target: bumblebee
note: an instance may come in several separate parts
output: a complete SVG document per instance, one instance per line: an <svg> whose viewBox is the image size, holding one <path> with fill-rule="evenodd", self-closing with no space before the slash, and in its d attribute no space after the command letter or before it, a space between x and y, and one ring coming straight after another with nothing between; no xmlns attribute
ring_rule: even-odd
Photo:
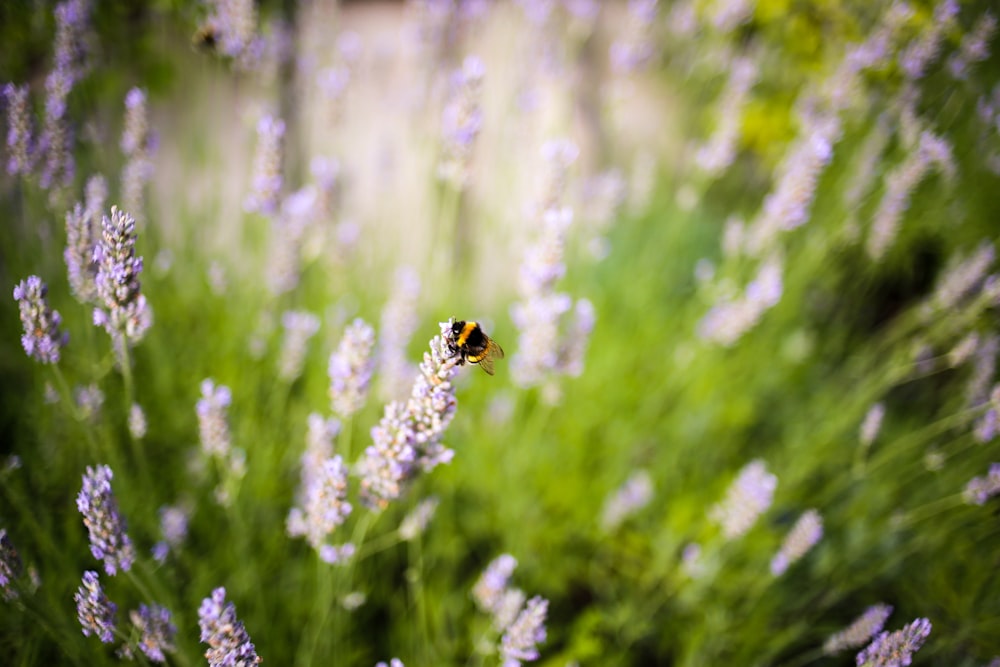
<svg viewBox="0 0 1000 667"><path fill-rule="evenodd" d="M192 37L192 45L195 50L207 53L217 53L219 47L220 37L220 32L218 27L214 21L209 21L199 27Z"/></svg>
<svg viewBox="0 0 1000 667"><path fill-rule="evenodd" d="M452 352L460 355L459 365L466 363L478 364L489 375L494 375L494 360L504 358L504 350L484 332L478 322L470 321L453 321L452 328L453 339L448 343Z"/></svg>

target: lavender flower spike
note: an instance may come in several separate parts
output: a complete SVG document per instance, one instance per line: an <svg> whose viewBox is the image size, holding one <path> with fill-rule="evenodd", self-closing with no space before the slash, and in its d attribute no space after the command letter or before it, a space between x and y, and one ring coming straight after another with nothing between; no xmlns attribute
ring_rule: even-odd
<svg viewBox="0 0 1000 667"><path fill-rule="evenodd" d="M143 259L135 251L136 235L134 217L112 205L111 217L103 216L101 238L95 249L94 258L98 265L96 281L98 299L103 303L94 310L94 324L105 328L116 344L133 343L140 341L152 323L152 312L140 290L139 277L143 269Z"/></svg>
<svg viewBox="0 0 1000 667"><path fill-rule="evenodd" d="M83 576L83 583L74 596L77 606L78 618L85 636L95 635L104 643L110 643L114 641L114 633L116 626L115 616L117 608L115 604L108 599L100 585L98 573L91 571L86 571Z"/></svg>
<svg viewBox="0 0 1000 667"><path fill-rule="evenodd" d="M285 132L285 123L279 118L264 115L257 124L258 143L253 163L252 192L246 200L243 207L249 212L258 212L265 215L270 215L276 212L283 183L282 171L283 139Z"/></svg>
<svg viewBox="0 0 1000 667"><path fill-rule="evenodd" d="M963 498L967 504L983 505L992 497L1000 493L1000 463L995 463L991 465L987 475L983 477L976 477L969 481L963 493Z"/></svg>
<svg viewBox="0 0 1000 667"><path fill-rule="evenodd" d="M829 637L823 646L823 652L828 655L832 655L847 649L860 647L868 642L871 638L882 630L886 621L892 612L893 606L879 603L870 607L859 617L843 630Z"/></svg>
<svg viewBox="0 0 1000 667"><path fill-rule="evenodd" d="M203 600L198 612L201 631L200 639L210 647L204 654L211 667L247 667L261 663L262 659L258 655L243 624L237 619L235 605L225 600L225 588L219 587L212 592L211 596Z"/></svg>
<svg viewBox="0 0 1000 667"><path fill-rule="evenodd" d="M366 399L373 370L372 350L375 342L375 332L364 320L357 318L346 330L337 350L329 359L330 394L332 409L340 417L349 417L362 408Z"/></svg>
<svg viewBox="0 0 1000 667"><path fill-rule="evenodd" d="M13 587L12 582L20 576L22 566L20 558L17 552L8 536L6 529L0 529L0 594L6 600L11 600L17 597L17 590Z"/></svg>
<svg viewBox="0 0 1000 667"><path fill-rule="evenodd" d="M18 284L13 291L13 297L19 303L20 317L24 330L21 341L27 355L42 363L51 364L58 363L60 356L60 350L68 341L68 335L59 331L61 318L58 312L49 308L46 297L47 287L38 276L33 275Z"/></svg>
<svg viewBox="0 0 1000 667"><path fill-rule="evenodd" d="M34 162L31 121L28 109L28 85L15 86L12 82L4 86L3 90L7 103L8 131L6 140L8 153L7 173L11 175L21 174L26 176L31 173Z"/></svg>
<svg viewBox="0 0 1000 667"><path fill-rule="evenodd" d="M402 494L404 485L421 471L428 472L439 464L450 462L453 452L441 444L441 440L454 415L457 405L451 380L457 374L459 357L453 350L453 321L439 323L441 334L430 341L430 351L425 353L409 398L405 403L397 401L387 404L382 420L371 430L373 444L367 448L360 464L362 501L370 508L383 509L393 500Z"/></svg>
<svg viewBox="0 0 1000 667"><path fill-rule="evenodd" d="M95 468L88 467L83 477L83 486L77 498L77 508L83 516L84 525L88 528L91 551L94 557L104 561L105 572L113 577L119 569L127 572L131 567L135 557L133 545L126 532L125 520L119 513L117 501L111 489L112 470L106 465L100 465Z"/></svg>
<svg viewBox="0 0 1000 667"><path fill-rule="evenodd" d="M134 212L138 217L142 219L143 203L143 190L151 175L152 165L150 158L150 150L151 144L147 113L146 93L141 88L131 88L124 99L126 109L123 135L121 141L121 148L127 160L123 168L121 184L122 202L126 209Z"/></svg>
<svg viewBox="0 0 1000 667"><path fill-rule="evenodd" d="M927 618L919 618L900 630L891 633L883 631L863 650L856 657L856 663L858 667L905 667L911 664L912 656L925 642L931 631L931 624Z"/></svg>
<svg viewBox="0 0 1000 667"><path fill-rule="evenodd" d="M776 576L784 573L790 565L797 561L806 553L821 539L823 532L823 523L821 515L815 510L811 509L805 512L794 525L784 541L779 551L771 561L771 573Z"/></svg>
<svg viewBox="0 0 1000 667"><path fill-rule="evenodd" d="M141 603L137 610L130 611L130 618L133 624L140 633L139 648L150 661L160 663L166 662L165 652L171 652L175 650L173 640L177 632L176 626L172 623L170 611L166 608L155 604L150 607Z"/></svg>
<svg viewBox="0 0 1000 667"><path fill-rule="evenodd" d="M537 645L545 641L546 635L544 624L547 612L548 601L538 595L529 600L514 622L503 635L501 642L501 654L503 661L503 667L519 667L522 661L533 661L538 659L539 655Z"/></svg>
<svg viewBox="0 0 1000 667"><path fill-rule="evenodd" d="M314 549L319 550L333 531L346 520L352 510L351 505L346 501L348 469L339 455L322 462L319 472L304 469L303 508L295 507L290 512L287 521L287 531L291 537L304 537Z"/></svg>
<svg viewBox="0 0 1000 667"><path fill-rule="evenodd" d="M78 203L66 215L67 246L64 255L71 292L82 303L92 302L97 296L96 281L97 266L94 260L96 241L94 222L87 209Z"/></svg>
<svg viewBox="0 0 1000 667"><path fill-rule="evenodd" d="M201 384L202 398L196 403L196 412L198 417L200 437L202 448L207 455L217 457L221 459L227 457L231 448L231 439L227 416L227 411L232 399L230 389L223 385L216 385L212 379L205 379Z"/></svg>
<svg viewBox="0 0 1000 667"><path fill-rule="evenodd" d="M729 488L725 499L711 510L710 517L721 525L725 538L730 540L743 536L753 525L759 516L770 507L777 484L777 477L767 471L765 463L760 460L754 460L742 469L739 475Z"/></svg>

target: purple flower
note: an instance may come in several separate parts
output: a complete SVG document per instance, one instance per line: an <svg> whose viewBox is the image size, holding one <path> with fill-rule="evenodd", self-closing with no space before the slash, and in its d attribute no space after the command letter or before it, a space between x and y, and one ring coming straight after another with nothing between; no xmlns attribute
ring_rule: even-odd
<svg viewBox="0 0 1000 667"><path fill-rule="evenodd" d="M467 56L461 68L452 73L451 92L442 114L442 157L438 169L438 174L441 179L451 182L457 187L463 187L467 181L474 143L482 128L483 118L481 107L481 90L485 69L483 62L477 56Z"/></svg>
<svg viewBox="0 0 1000 667"><path fill-rule="evenodd" d="M392 658L388 664L383 661L376 663L375 667L405 667L403 662L397 658Z"/></svg>
<svg viewBox="0 0 1000 667"><path fill-rule="evenodd" d="M900 630L891 633L883 631L863 650L856 657L856 664L860 667L905 667L911 664L912 656L925 642L931 631L931 624L927 618L919 618Z"/></svg>
<svg viewBox="0 0 1000 667"><path fill-rule="evenodd" d="M258 142L253 163L252 192L247 198L244 205L246 211L270 215L277 211L279 199L283 184L282 170L283 148L283 139L285 132L285 124L283 120L266 114L259 121L257 125Z"/></svg>
<svg viewBox="0 0 1000 667"><path fill-rule="evenodd" d="M0 529L0 590L5 600L13 600L18 594L12 583L20 576L22 565L19 555L8 535L6 529Z"/></svg>
<svg viewBox="0 0 1000 667"><path fill-rule="evenodd" d="M9 156L7 166L8 173L12 175L20 174L26 176L31 173L35 159L32 135L32 127L28 102L28 85L17 86L12 83L7 83L3 90L7 103L8 130L6 142Z"/></svg>
<svg viewBox="0 0 1000 667"><path fill-rule="evenodd" d="M281 379L290 382L298 378L301 374L306 354L308 341L320 329L320 322L317 316L306 311L286 311L282 316L282 325L285 331L282 347L278 364L278 374Z"/></svg>
<svg viewBox="0 0 1000 667"><path fill-rule="evenodd" d="M746 465L727 491L725 499L710 510L710 517L721 525L725 539L730 540L743 536L753 525L759 516L770 507L777 484L777 477L767 471L765 463L758 459Z"/></svg>
<svg viewBox="0 0 1000 667"><path fill-rule="evenodd" d="M447 463L453 458L453 451L441 445L441 440L454 415L457 405L451 380L458 372L459 356L452 352L453 334L451 321L439 323L441 334L430 341L430 351L425 353L407 402L395 401L387 405L382 419L371 431L373 442L366 450L360 465L362 501L370 508L383 509L402 494L404 485L420 472L428 472L441 463Z"/></svg>
<svg viewBox="0 0 1000 667"><path fill-rule="evenodd" d="M19 305L20 317L24 330L21 340L23 348L28 356L42 363L53 364L59 362L61 349L68 341L68 335L60 331L61 318L58 312L50 309L46 298L47 287L38 276L31 275L14 287L13 296Z"/></svg>
<svg viewBox="0 0 1000 667"><path fill-rule="evenodd" d="M74 596L77 606L78 619L82 627L82 631L85 636L95 635L104 643L110 643L114 641L113 634L116 628L115 617L117 606L108 599L100 585L98 573L91 571L86 571L83 576L83 582Z"/></svg>
<svg viewBox="0 0 1000 667"><path fill-rule="evenodd" d="M549 602L539 596L535 596L527 602L525 607L504 634L501 640L501 653L504 667L518 667L522 661L533 661L538 659L539 653L536 646L546 640L545 621Z"/></svg>
<svg viewBox="0 0 1000 667"><path fill-rule="evenodd" d="M970 504L981 505L985 504L990 498L1000 493L1000 463L995 463L990 466L987 476L973 478L967 485L963 493L964 501Z"/></svg>
<svg viewBox="0 0 1000 667"><path fill-rule="evenodd" d="M119 512L118 504L111 487L112 471L107 465L99 465L95 468L87 467L86 472L83 476L83 486L77 498L77 508L83 516L84 525L88 528L91 552L96 559L104 561L104 569L108 575L115 575L119 569L127 572L131 567L135 556L132 543L126 532L126 522Z"/></svg>
<svg viewBox="0 0 1000 667"><path fill-rule="evenodd" d="M429 523L432 519L439 504L439 500L435 497L423 499L410 513L405 516L401 522L398 530L400 538L406 541L410 541L415 539L425 531Z"/></svg>
<svg viewBox="0 0 1000 667"><path fill-rule="evenodd" d="M67 246L64 255L71 291L79 302L86 303L94 301L97 295L96 278L98 268L94 258L97 243L94 212L78 203L66 215Z"/></svg>
<svg viewBox="0 0 1000 667"><path fill-rule="evenodd" d="M196 412L198 417L200 438L203 451L208 455L223 459L229 454L231 447L231 439L227 415L228 409L232 399L230 389L223 385L216 385L212 379L204 379L201 384L202 398L196 403Z"/></svg>
<svg viewBox="0 0 1000 667"><path fill-rule="evenodd" d="M386 401L398 399L405 395L415 371L415 366L407 360L406 349L418 325L417 304L420 292L420 281L416 271L409 267L403 267L397 270L391 295L382 311L380 323L377 358L379 370L379 393L381 398Z"/></svg>
<svg viewBox="0 0 1000 667"><path fill-rule="evenodd" d="M644 470L639 470L632 474L621 487L608 497L604 504L601 520L601 525L604 530L609 531L614 530L628 517L645 507L651 501L654 492L652 480L648 472Z"/></svg>
<svg viewBox="0 0 1000 667"><path fill-rule="evenodd" d="M881 631L886 621L892 612L892 606L880 603L870 607L858 618L843 630L829 637L823 646L823 652L829 656L847 649L856 648L865 644L875 635Z"/></svg>
<svg viewBox="0 0 1000 667"><path fill-rule="evenodd" d="M212 592L211 596L203 600L199 609L199 623L201 630L200 639L210 647L204 654L211 667L248 667L259 664L262 660L258 655L243 624L237 619L235 605L225 600L225 587L219 587Z"/></svg>
<svg viewBox="0 0 1000 667"><path fill-rule="evenodd" d="M342 417L349 417L362 408L366 400L374 364L372 353L375 341L375 331L364 320L357 318L347 328L336 352L330 356L328 370L330 381L329 393L333 412Z"/></svg>
<svg viewBox="0 0 1000 667"><path fill-rule="evenodd" d="M347 501L347 482L348 470L340 455L323 461L319 470L306 472L303 468L302 508L294 507L290 512L287 519L287 531L291 537L304 537L314 549L319 550L333 531L344 522L353 509Z"/></svg>
<svg viewBox="0 0 1000 667"><path fill-rule="evenodd" d="M869 446L873 443L881 428L885 413L885 408L883 403L879 402L872 405L864 418L860 427L859 436L860 441L864 446Z"/></svg>
<svg viewBox="0 0 1000 667"><path fill-rule="evenodd" d="M821 538L823 534L823 523L821 515L815 510L810 509L803 513L786 537L779 551L774 557L771 562L770 568L773 575L778 576L784 573L790 565L802 558Z"/></svg>
<svg viewBox="0 0 1000 667"><path fill-rule="evenodd" d="M159 508L160 529L163 539L154 545L153 550L154 559L161 563L165 561L170 551L178 549L186 539L188 530L189 514L187 510L177 506L163 506Z"/></svg>
<svg viewBox="0 0 1000 667"><path fill-rule="evenodd" d="M516 558L509 554L503 554L491 561L473 587L472 594L477 606L484 612L495 615L500 608L504 595L508 589L508 582L518 564Z"/></svg>
<svg viewBox="0 0 1000 667"><path fill-rule="evenodd" d="M121 140L121 148L127 160L122 173L122 201L124 208L141 217L143 209L143 188L150 179L152 171L152 163L150 159L151 143L147 115L146 94L141 88L131 88L125 98L126 111L123 134Z"/></svg>
<svg viewBox="0 0 1000 667"><path fill-rule="evenodd" d="M105 215L102 220L102 234L93 254L98 266L96 278L97 295L102 304L94 310L94 323L105 328L117 344L135 343L141 340L152 323L152 311L140 289L139 277L143 269L143 258L137 255L135 249L136 240L135 221L131 215L112 205L110 218Z"/></svg>
<svg viewBox="0 0 1000 667"><path fill-rule="evenodd" d="M173 623L171 613L167 608L155 604L150 607L141 603L137 610L130 611L130 618L137 631L140 633L139 648L148 659L154 662L162 663L166 661L164 652L173 652L175 648L173 642L177 629Z"/></svg>

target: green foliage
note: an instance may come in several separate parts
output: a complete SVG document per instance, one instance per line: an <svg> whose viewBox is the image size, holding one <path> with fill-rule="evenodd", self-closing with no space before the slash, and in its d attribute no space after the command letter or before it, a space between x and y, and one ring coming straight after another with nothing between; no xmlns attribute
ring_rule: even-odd
<svg viewBox="0 0 1000 667"><path fill-rule="evenodd" d="M725 34L705 26L697 38L666 38L659 66L630 82L668 91L675 116L654 96L655 132L702 142L729 110L715 107L733 52L754 57L760 76L739 118L736 159L722 174L700 172L688 145L672 152L656 137L617 136L613 104L595 122L632 179L639 177L626 160L647 141L659 165L649 199L621 207L604 226L576 220L565 239L567 272L558 289L593 302L597 316L581 376L558 378L559 397L514 382L519 333L507 313L517 297L518 264L536 229L506 227L519 173L537 152L507 98L484 116L503 128L468 189L454 190L433 181L442 103L431 85L416 112L382 111L384 127L418 126L420 141L375 164L387 172L417 165L416 188L379 194L368 210L350 198L363 179L363 162L346 153L345 200L367 215L355 247L334 240L347 215L327 215L297 251L301 274L294 290L275 296L266 275L283 230L274 220L239 210L249 185L254 129L243 118L247 96L291 109L287 174L308 174L308 159L327 152L310 138L310 95L188 48L196 8L181 2L134 8L95 2L93 69L72 92L69 108L81 135L89 123L99 139L77 139L77 179L66 191L46 192L34 180L5 176L0 183L0 285L11 287L30 273L41 276L71 338L58 366L39 365L20 350L17 303L1 299L0 521L26 564L17 599L0 603L0 653L10 665L118 663L115 650L81 634L72 598L84 570L97 569L75 501L85 466L107 462L115 472L113 487L140 557L131 573L101 578L123 624L139 602L166 604L179 631L169 664L202 665L198 604L222 585L266 664L370 665L397 655L408 665L497 664L499 634L469 593L488 562L503 552L519 559L513 585L550 601L540 665L847 665L855 655L823 656L822 643L877 601L894 605L887 630L926 616L934 629L913 664L983 665L1000 653L997 500L980 507L963 502L963 488L997 460L997 439L977 443L974 428L994 404L969 390L979 373L988 392L995 380L997 294L980 278L969 296L941 306L934 291L983 241L995 248L999 136L975 111L996 85L997 58L975 65L967 81L951 78L943 64L962 34L951 29L909 108L903 74L894 61L864 73L809 203L808 223L776 234L762 252L725 250L726 219L737 214L752 227L788 153L808 127L799 96L833 72L847 45L864 40L879 17L867 3L759 1L749 21ZM459 369L457 413L444 438L455 460L412 481L404 497L379 514L363 507L351 476L352 516L333 541L357 540L358 557L341 567L324 564L304 541L286 535L286 517L296 498L309 413L329 414L327 361L353 316L378 325L396 265L415 262L424 283L409 359L418 361L442 319L480 317L508 353L492 378L471 366ZM118 202L122 97L134 83L147 89L162 150L138 243L146 264L141 287L155 314L154 325L121 366L104 331L92 325L92 306L75 302L63 277L64 215L90 173L104 173ZM933 166L916 184L886 254L874 258L865 245L894 172L916 153L904 116L951 145L955 175ZM0 37L17 46L0 55L0 79L31 83L34 108L41 109L52 12L0 6ZM774 500L744 536L727 540L711 514L743 467L759 458L778 479ZM780 258L781 296L729 345L708 340L706 314L738 298L770 258ZM232 442L246 454L244 475L200 452L196 404L204 377L230 388ZM300 379L278 379L282 311L317 312L324 324L309 345ZM768 569L792 525L810 507L823 515L823 538L780 577ZM361 457L384 410L373 395L358 413L344 420L334 450L352 464ZM606 501L638 469L652 478L653 499L612 528L601 524ZM151 558L164 505L179 505L191 513L188 537L162 564ZM426 533L408 542L397 533L402 518L429 495L441 501ZM615 38L597 29L583 47L559 32L550 37L573 63ZM886 421L870 446L860 442L859 426L877 401L885 404ZM895 52L929 29L930 8L920 7L894 42ZM84 416L72 392L93 383L105 394L99 414ZM333 121L340 151L373 120ZM128 434L128 410L141 404L150 428L140 440ZM979 356L956 363L948 353L974 332ZM888 136L866 173L865 143L882 129ZM413 217L398 225L387 201L399 196ZM608 257L594 258L593 238L607 240ZM978 8L963 6L961 25L968 27Z"/></svg>

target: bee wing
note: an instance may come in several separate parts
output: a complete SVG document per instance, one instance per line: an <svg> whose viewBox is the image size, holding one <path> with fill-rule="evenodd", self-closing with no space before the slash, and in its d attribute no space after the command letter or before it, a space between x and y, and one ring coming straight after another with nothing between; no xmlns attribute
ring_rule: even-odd
<svg viewBox="0 0 1000 667"><path fill-rule="evenodd" d="M494 341L495 340L490 339L489 344L489 348L488 353L492 356L497 359L503 359L505 355L504 351L501 346Z"/></svg>
<svg viewBox="0 0 1000 667"><path fill-rule="evenodd" d="M486 354L479 359L478 364L486 373L490 375L494 375L494 368L493 357L490 353L490 350L488 349Z"/></svg>

